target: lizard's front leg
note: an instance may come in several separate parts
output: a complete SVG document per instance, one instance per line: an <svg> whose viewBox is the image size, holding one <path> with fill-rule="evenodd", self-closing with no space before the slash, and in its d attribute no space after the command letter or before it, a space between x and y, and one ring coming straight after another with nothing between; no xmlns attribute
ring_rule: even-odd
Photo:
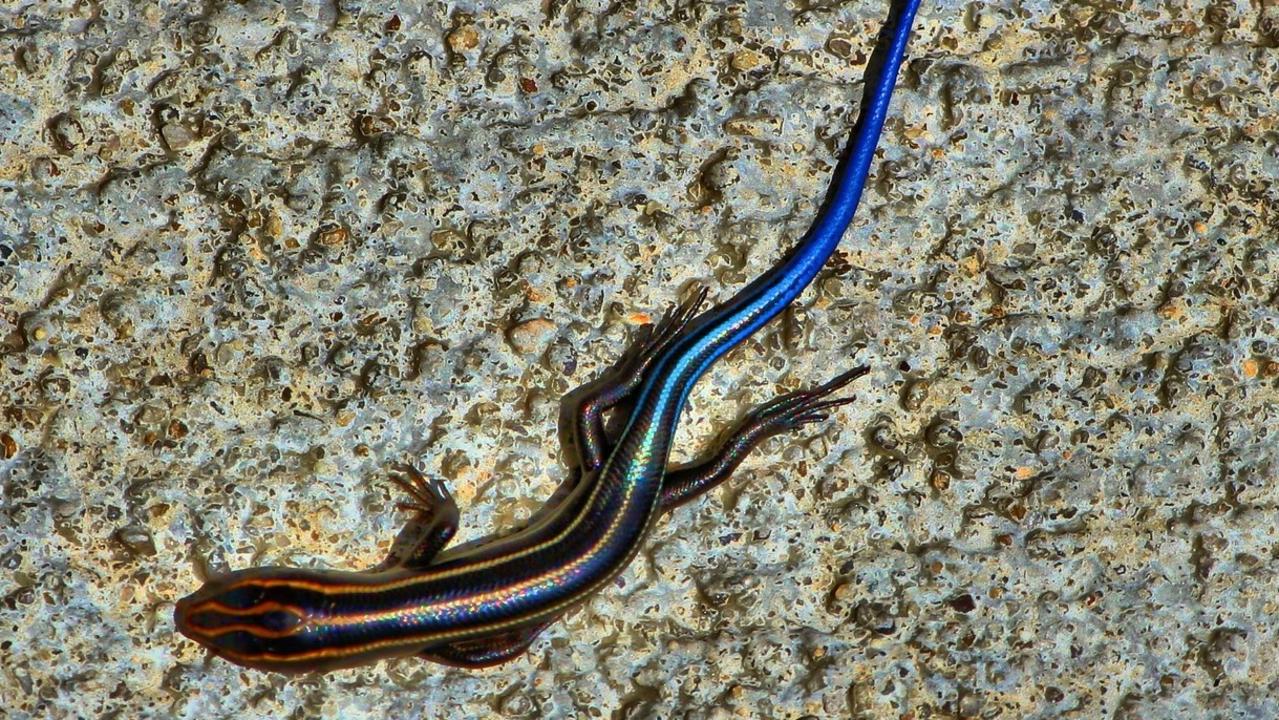
<svg viewBox="0 0 1279 720"><path fill-rule="evenodd" d="M458 527L459 514L455 501L441 480L426 478L414 468L406 465L387 476L405 491L410 499L396 504L400 509L415 512L414 516L398 535L386 559L372 570L381 571L399 567L414 570L425 569L453 537Z"/></svg>

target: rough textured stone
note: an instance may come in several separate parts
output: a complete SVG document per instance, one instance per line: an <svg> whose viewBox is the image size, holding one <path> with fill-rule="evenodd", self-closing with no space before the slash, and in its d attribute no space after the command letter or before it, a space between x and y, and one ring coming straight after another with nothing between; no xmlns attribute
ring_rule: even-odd
<svg viewBox="0 0 1279 720"><path fill-rule="evenodd" d="M620 581L542 635L526 659L474 674L407 660L317 677L283 678L211 660L172 630L172 604L212 568L281 564L354 568L376 563L402 520L384 472L400 461L446 477L462 507L464 539L513 525L536 508L564 473L556 426L561 396L612 363L636 327L701 281L723 297L783 253L811 219L859 99L860 77L886 5L867 1L405 3L135 2L107 0L0 5L0 700L8 717L910 717L1273 717L1279 714L1277 473L1279 401L1279 7L1270 2L926 2L862 211L833 262L794 310L729 355L696 391L679 438L686 459L755 403L865 361L875 370L824 427L768 443L725 489L669 518ZM551 329L524 354L510 344L511 331L531 319Z"/></svg>

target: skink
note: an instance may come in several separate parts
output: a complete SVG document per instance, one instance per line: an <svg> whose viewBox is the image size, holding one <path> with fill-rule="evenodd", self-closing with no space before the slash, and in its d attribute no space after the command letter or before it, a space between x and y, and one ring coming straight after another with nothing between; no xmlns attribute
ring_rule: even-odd
<svg viewBox="0 0 1279 720"><path fill-rule="evenodd" d="M521 655L545 627L611 581L629 564L661 513L700 495L726 479L755 445L770 435L824 419L826 410L850 400L825 397L867 371L860 367L812 390L782 396L752 412L715 456L705 463L675 471L666 467L677 423L691 388L712 363L783 310L810 283L837 246L853 216L864 187L919 1L896 2L882 35L884 42L869 70L863 105L822 207L808 232L782 262L750 283L727 302L696 317L706 291L670 312L624 363L582 402L576 414L580 475L573 489L526 527L489 542L445 550L457 526L457 508L441 483L427 480L410 469L393 477L408 491L415 516L386 561L370 571L343 572L274 567L249 568L214 578L175 605L176 629L223 658L248 667L289 673L330 670L388 658L413 655L468 669L500 663ZM622 405L631 408L620 434L611 441L604 431L603 413Z"/></svg>

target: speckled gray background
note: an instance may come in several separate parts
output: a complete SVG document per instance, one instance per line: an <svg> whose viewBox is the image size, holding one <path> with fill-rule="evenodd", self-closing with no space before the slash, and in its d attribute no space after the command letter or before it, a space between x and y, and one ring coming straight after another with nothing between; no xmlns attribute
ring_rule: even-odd
<svg viewBox="0 0 1279 720"><path fill-rule="evenodd" d="M399 461L447 478L463 510L463 540L513 525L536 509L564 472L557 432L561 396L612 363L636 327L703 281L722 297L780 255L809 222L859 98L861 69L886 8L868 0L401 2L0 2L0 698L6 717L1003 718L1275 717L1279 712L1279 445L1274 437L1279 408L1279 2L925 2L864 206L835 260L795 309L728 356L697 389L679 437L687 459L755 403L866 361L875 371L827 425L770 442L727 487L665 521L621 581L542 635L525 659L470 674L412 660L292 680L213 660L172 630L172 604L210 569L279 563L356 569L378 561L403 519L384 472Z"/></svg>

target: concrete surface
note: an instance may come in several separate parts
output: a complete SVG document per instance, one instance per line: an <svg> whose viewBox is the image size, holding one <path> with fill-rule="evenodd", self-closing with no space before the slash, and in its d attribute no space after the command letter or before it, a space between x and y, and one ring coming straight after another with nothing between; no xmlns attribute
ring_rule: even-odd
<svg viewBox="0 0 1279 720"><path fill-rule="evenodd" d="M724 490L671 516L618 583L542 635L525 659L473 674L410 660L291 680L213 660L172 630L172 603L211 570L270 563L354 569L376 563L403 521L385 471L399 461L445 477L462 506L462 540L512 526L537 508L565 471L557 430L561 396L609 366L638 326L702 281L722 298L779 256L806 227L849 126L883 1L158 2L8 2L0 4L0 695L7 718L361 718L474 717L531 718L1267 718L1279 715L1279 578L1279 442L1279 4L1272 2L928 2L923 9L869 192L837 258L796 308L727 357L698 388L680 432L680 458L690 458L754 404L865 361L874 367L852 404L822 427L769 442Z"/></svg>

